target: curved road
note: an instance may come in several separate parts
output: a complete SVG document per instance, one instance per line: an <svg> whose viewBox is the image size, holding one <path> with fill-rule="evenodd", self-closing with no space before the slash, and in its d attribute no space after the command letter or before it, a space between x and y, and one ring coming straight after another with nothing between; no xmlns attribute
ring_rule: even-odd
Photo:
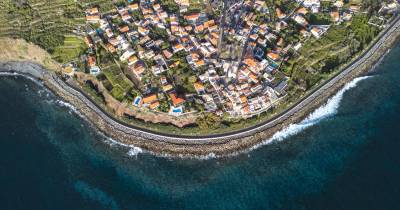
<svg viewBox="0 0 400 210"><path fill-rule="evenodd" d="M176 144L205 143L219 143L220 140L231 140L246 137L273 127L278 123L290 117L324 93L336 83L347 76L361 64L367 60L376 52L392 33L399 29L400 25L400 16L394 19L388 27L380 34L380 38L361 55L356 60L351 63L342 71L335 76L328 80L317 89L311 92L302 100L296 103L286 110L277 115L268 121L240 130L230 132L221 134L216 134L201 136L193 136L169 134L153 131L128 124L115 118L106 112L100 107L85 93L79 89L69 85L53 74L50 75L53 77L52 84L61 88L70 94L76 96L100 116L115 129L126 134L159 141L164 141Z"/></svg>

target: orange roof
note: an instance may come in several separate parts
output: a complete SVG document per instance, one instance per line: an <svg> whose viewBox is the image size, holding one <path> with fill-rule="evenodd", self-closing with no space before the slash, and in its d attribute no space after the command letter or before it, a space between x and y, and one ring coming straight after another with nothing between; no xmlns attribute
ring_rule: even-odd
<svg viewBox="0 0 400 210"><path fill-rule="evenodd" d="M319 28L315 27L314 27L310 30L318 33L321 31Z"/></svg>
<svg viewBox="0 0 400 210"><path fill-rule="evenodd" d="M142 8L142 12L144 15L147 14L151 14L152 13L152 9L150 9Z"/></svg>
<svg viewBox="0 0 400 210"><path fill-rule="evenodd" d="M211 36L215 38L219 38L219 34L214 32L210 34L212 35Z"/></svg>
<svg viewBox="0 0 400 210"><path fill-rule="evenodd" d="M139 59L135 56L131 56L130 58L129 56L128 62L131 63L136 63L138 60Z"/></svg>
<svg viewBox="0 0 400 210"><path fill-rule="evenodd" d="M255 60L255 59L248 58L244 60L244 62L247 66L251 67L255 67L257 64Z"/></svg>
<svg viewBox="0 0 400 210"><path fill-rule="evenodd" d="M198 13L194 13L196 14L186 15L185 14L184 19L189 20L197 20L199 18L200 14Z"/></svg>
<svg viewBox="0 0 400 210"><path fill-rule="evenodd" d="M168 59L172 57L173 55L170 51L166 50L163 50L162 52L166 59L167 58Z"/></svg>
<svg viewBox="0 0 400 210"><path fill-rule="evenodd" d="M245 106L244 108L243 106L243 110L244 114L248 114L250 111L250 110L249 106Z"/></svg>
<svg viewBox="0 0 400 210"><path fill-rule="evenodd" d="M181 98L178 98L176 94L174 93L169 93L169 95L172 101L173 106L177 106L185 102L185 100Z"/></svg>
<svg viewBox="0 0 400 210"><path fill-rule="evenodd" d="M287 16L282 12L280 8L276 8L276 11L275 9L278 18L282 19L283 18Z"/></svg>
<svg viewBox="0 0 400 210"><path fill-rule="evenodd" d="M191 52L190 54L193 60L197 60L201 57L200 56L199 54L195 52Z"/></svg>
<svg viewBox="0 0 400 210"><path fill-rule="evenodd" d="M203 25L199 25L195 27L195 31L200 32L204 30L204 29Z"/></svg>
<svg viewBox="0 0 400 210"><path fill-rule="evenodd" d="M139 7L137 3L133 4L128 5L129 8L133 10L139 9Z"/></svg>
<svg viewBox="0 0 400 210"><path fill-rule="evenodd" d="M153 7L153 9L158 10L161 8L160 4L154 4Z"/></svg>
<svg viewBox="0 0 400 210"><path fill-rule="evenodd" d="M201 66L205 64L205 61L201 59L202 60L199 60L195 62L197 66Z"/></svg>
<svg viewBox="0 0 400 210"><path fill-rule="evenodd" d="M331 17L333 21L338 21L340 17L340 15L338 11L334 11L330 13Z"/></svg>
<svg viewBox="0 0 400 210"><path fill-rule="evenodd" d="M348 8L351 10L356 12L360 10L360 6L359 5L355 5L353 4Z"/></svg>
<svg viewBox="0 0 400 210"><path fill-rule="evenodd" d="M191 31L192 30L192 26L190 25L188 25L184 27L186 31Z"/></svg>
<svg viewBox="0 0 400 210"><path fill-rule="evenodd" d="M97 7L92 7L94 8L90 8L86 10L87 13L94 14L98 13L99 11Z"/></svg>
<svg viewBox="0 0 400 210"><path fill-rule="evenodd" d="M171 31L173 32L177 32L178 31L178 27L177 26L171 25Z"/></svg>
<svg viewBox="0 0 400 210"><path fill-rule="evenodd" d="M198 92L202 91L203 89L204 91L204 87L203 84L199 82L195 82L194 85L195 90Z"/></svg>
<svg viewBox="0 0 400 210"><path fill-rule="evenodd" d="M160 105L159 101L154 101L156 102L151 103L149 107L151 108L149 109L155 109Z"/></svg>
<svg viewBox="0 0 400 210"><path fill-rule="evenodd" d="M275 53L270 52L270 53L267 54L267 56L273 60L278 60L279 59L279 55Z"/></svg>
<svg viewBox="0 0 400 210"><path fill-rule="evenodd" d="M190 40L186 37L182 37L181 40L182 43L186 43Z"/></svg>
<svg viewBox="0 0 400 210"><path fill-rule="evenodd" d="M144 103L148 104L157 100L157 95L155 94L153 94L148 96L144 98L143 99L143 103Z"/></svg>
<svg viewBox="0 0 400 210"><path fill-rule="evenodd" d="M136 64L132 69L132 70L135 74L139 76L140 75L145 71L145 70L144 66L141 64L136 63Z"/></svg>
<svg viewBox="0 0 400 210"><path fill-rule="evenodd" d="M205 24L203 24L205 28L207 28L213 26L215 24L214 20L210 20L205 22L203 23Z"/></svg>
<svg viewBox="0 0 400 210"><path fill-rule="evenodd" d="M96 64L96 60L95 56L89 56L88 59L88 65L91 66L95 66Z"/></svg>
<svg viewBox="0 0 400 210"><path fill-rule="evenodd" d="M252 73L249 75L249 76L251 80L255 83L258 83L258 80L256 75Z"/></svg>
<svg viewBox="0 0 400 210"><path fill-rule="evenodd" d="M138 28L138 32L141 33L145 33L149 31L147 28L144 28L139 26Z"/></svg>
<svg viewBox="0 0 400 210"><path fill-rule="evenodd" d="M296 11L296 12L304 15L308 13L307 9L303 7L302 7L300 8Z"/></svg>
<svg viewBox="0 0 400 210"><path fill-rule="evenodd" d="M100 20L100 16L98 15L88 15L90 16L86 16L86 20L93 21L95 21Z"/></svg>
<svg viewBox="0 0 400 210"><path fill-rule="evenodd" d="M149 19L153 18L153 15L151 14L146 14L148 15L144 15L144 19Z"/></svg>
<svg viewBox="0 0 400 210"><path fill-rule="evenodd" d="M124 27L120 27L119 29L121 33L125 33L129 31L129 27L127 26L122 26Z"/></svg>
<svg viewBox="0 0 400 210"><path fill-rule="evenodd" d="M258 34L251 34L249 37L252 39L256 40L258 38Z"/></svg>
<svg viewBox="0 0 400 210"><path fill-rule="evenodd" d="M217 46L218 42L219 41L215 38L211 38L210 41L212 45Z"/></svg>
<svg viewBox="0 0 400 210"><path fill-rule="evenodd" d="M241 103L246 103L247 101L247 97L244 95L243 95L240 97Z"/></svg>
<svg viewBox="0 0 400 210"><path fill-rule="evenodd" d="M107 49L112 53L116 52L116 49L112 44L108 43L107 45Z"/></svg>
<svg viewBox="0 0 400 210"><path fill-rule="evenodd" d="M180 44L178 44L174 46L177 50L185 48Z"/></svg>

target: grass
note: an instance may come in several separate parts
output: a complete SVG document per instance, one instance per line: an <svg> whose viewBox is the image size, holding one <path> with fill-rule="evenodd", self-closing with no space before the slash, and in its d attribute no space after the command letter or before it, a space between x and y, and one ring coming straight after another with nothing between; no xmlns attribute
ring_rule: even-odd
<svg viewBox="0 0 400 210"><path fill-rule="evenodd" d="M52 57L56 60L62 63L67 62L78 57L81 51L85 49L85 46L81 39L67 34L72 34L75 27L85 23L84 14L84 8L95 6L99 6L102 13L110 12L115 9L114 1L108 0L26 0L27 6L17 6L16 1L6 0L0 0L0 37L19 37L35 43L52 53ZM330 76L327 74L307 73L303 70L310 66L317 67L323 63L326 58L333 55L346 54L348 50L346 43L349 39L348 34L343 28L335 26L325 35L320 39L310 39L304 46L300 52L300 56L295 61L289 74L297 73L295 76L304 80L312 80L311 84L315 84ZM229 124L218 129L201 129L197 127L189 127L184 129L180 129L171 125L146 123L139 120L126 120L141 127L149 128L151 124L151 129L170 133L189 134L197 134L218 133L240 129L266 120L290 104L285 102L278 110L265 112L259 116ZM112 87L110 93L118 100L122 101L127 92L131 91L133 86L132 82L126 77L117 64L109 64L106 66L101 66L104 74ZM174 74L179 78L178 83L188 84L183 79L189 77L191 72L178 71ZM203 0L191 0L191 10L203 8ZM84 89L91 95L95 97L99 104L104 104L103 99L85 85ZM274 5L274 1L268 0L267 5ZM352 0L351 2L361 2L361 0ZM310 85L312 89L317 85ZM316 74L320 76L313 78ZM117 2L124 2L120 0Z"/></svg>
<svg viewBox="0 0 400 210"><path fill-rule="evenodd" d="M110 92L113 97L118 100L121 101L124 99L125 95L126 92L122 89L120 85L116 85L112 88L111 92Z"/></svg>
<svg viewBox="0 0 400 210"><path fill-rule="evenodd" d="M112 87L111 93L117 100L122 101L127 92L128 92L132 89L133 85L133 84L123 73L119 67L115 64L111 64L111 65L104 67L102 67L102 71L103 73L111 84L113 88Z"/></svg>
<svg viewBox="0 0 400 210"><path fill-rule="evenodd" d="M63 45L56 48L55 49L52 55L53 59L54 59L61 63L65 63L70 61L79 57L80 54L86 50L86 46L82 39L78 37L74 36L65 36L64 43Z"/></svg>

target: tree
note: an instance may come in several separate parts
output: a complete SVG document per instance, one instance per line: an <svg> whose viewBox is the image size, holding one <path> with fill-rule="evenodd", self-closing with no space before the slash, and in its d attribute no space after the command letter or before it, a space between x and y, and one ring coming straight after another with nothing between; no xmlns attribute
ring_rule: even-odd
<svg viewBox="0 0 400 210"><path fill-rule="evenodd" d="M196 123L201 129L215 129L220 127L221 125L222 120L220 117L213 113L204 113L202 116L197 118Z"/></svg>
<svg viewBox="0 0 400 210"><path fill-rule="evenodd" d="M179 11L179 7L174 0L161 0L161 4L164 9L169 13L178 13Z"/></svg>
<svg viewBox="0 0 400 210"><path fill-rule="evenodd" d="M190 76L188 79L188 81L191 85L195 83L197 81L197 77L195 76Z"/></svg>
<svg viewBox="0 0 400 210"><path fill-rule="evenodd" d="M338 65L339 67L340 62L338 56L330 56L326 59L325 64L322 69L322 72L325 73L329 73L333 71Z"/></svg>
<svg viewBox="0 0 400 210"><path fill-rule="evenodd" d="M160 101L160 105L159 107L160 111L164 112L168 112L170 107L169 103L167 102L169 101L163 100Z"/></svg>

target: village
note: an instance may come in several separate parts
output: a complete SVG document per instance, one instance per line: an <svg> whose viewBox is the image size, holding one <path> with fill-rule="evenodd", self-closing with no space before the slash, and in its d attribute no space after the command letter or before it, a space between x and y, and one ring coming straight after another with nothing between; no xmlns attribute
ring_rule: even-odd
<svg viewBox="0 0 400 210"><path fill-rule="evenodd" d="M360 1L286 0L279 6L270 1L255 0L237 1L211 1L203 9L199 9L199 3L194 4L192 0L129 0L117 2L113 11L102 11L101 7L94 6L86 9L85 16L87 23L83 29L83 37L88 49L80 59L86 61L81 69L75 63L66 64L64 73L72 77L75 71L83 71L98 78L118 101L129 101L130 105L143 110L163 112L177 117L186 113L211 112L219 116L228 115L232 117L247 118L267 111L287 95L288 82L292 79L282 69L284 64L303 47L304 43L310 38L319 39L334 25L344 24L363 11ZM398 4L395 0L382 4L380 11L386 14L397 10ZM379 17L368 23L379 28L387 24L387 19ZM110 71L102 67L113 64L114 70ZM119 80L131 85L117 84ZM317 22L321 24L310 24Z"/></svg>

